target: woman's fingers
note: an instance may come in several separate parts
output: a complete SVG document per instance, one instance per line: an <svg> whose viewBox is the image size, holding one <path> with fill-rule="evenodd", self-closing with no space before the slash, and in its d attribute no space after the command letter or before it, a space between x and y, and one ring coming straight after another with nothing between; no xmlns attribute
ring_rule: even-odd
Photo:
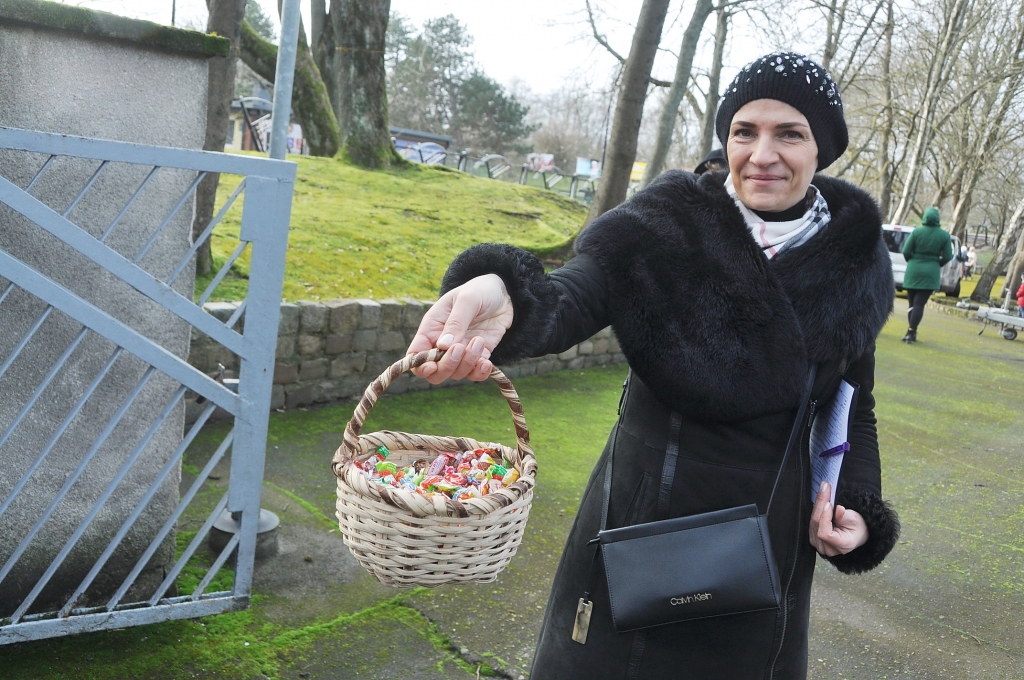
<svg viewBox="0 0 1024 680"><path fill-rule="evenodd" d="M812 511L809 530L810 542L817 548L817 538L818 528L826 505L830 498L830 489L827 483L823 482L820 487Z"/></svg>
<svg viewBox="0 0 1024 680"><path fill-rule="evenodd" d="M446 350L446 354L437 362L427 362L411 372L437 385L448 378L482 380L488 377L492 366L489 362L491 351L497 346L513 319L512 303L499 276L488 274L474 279L445 294L425 315L408 349L409 354L436 348Z"/></svg>
<svg viewBox="0 0 1024 680"><path fill-rule="evenodd" d="M458 296L453 298L452 306L435 345L441 349L449 349L458 344L465 344L467 331L477 319L480 314L480 304L479 295L473 290L460 291Z"/></svg>
<svg viewBox="0 0 1024 680"><path fill-rule="evenodd" d="M452 373L451 378L457 380L467 377L476 369L479 362L483 358L482 353L484 346L483 339L478 336L471 339L466 346L459 359L453 357L453 361L457 361L457 365Z"/></svg>
<svg viewBox="0 0 1024 680"><path fill-rule="evenodd" d="M835 520L831 520L832 510L831 505L827 511L830 518L827 526L823 523L818 530L818 539L824 549L819 551L828 556L848 553L867 542L868 534L867 526L863 518L859 513L839 506L835 506Z"/></svg>

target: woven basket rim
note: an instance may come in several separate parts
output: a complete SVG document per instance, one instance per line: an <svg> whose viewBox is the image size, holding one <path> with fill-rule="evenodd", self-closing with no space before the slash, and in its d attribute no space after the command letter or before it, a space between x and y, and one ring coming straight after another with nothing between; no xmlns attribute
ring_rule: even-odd
<svg viewBox="0 0 1024 680"><path fill-rule="evenodd" d="M444 354L443 350L434 349L406 356L393 364L368 385L345 430L343 441L335 453L331 466L339 480L338 495L345 489L380 500L398 509L410 510L417 516L467 517L471 514L484 515L514 502L535 485L537 462L529 442L529 432L518 395L511 381L495 366L489 376L498 386L510 409L517 441L515 448L498 443L482 443L470 437L437 436L389 431L359 434L362 426L371 409L390 384L403 373L430 361L438 361ZM381 444L390 450L419 450L436 453L469 450L491 446L501 450L504 458L510 460L520 476L515 482L483 497L457 501L438 493L428 495L372 483L354 463L369 457Z"/></svg>
<svg viewBox="0 0 1024 680"><path fill-rule="evenodd" d="M442 517L452 517L485 516L510 505L533 489L536 477L536 463L532 453L525 456L517 449L500 443L484 442L468 437L441 437L384 430L359 435L359 448L364 449L360 455L343 465L335 465L335 471L339 481L338 494L342 492L342 481L346 492L383 502L394 509L407 511L415 505L423 506L422 499L431 499L433 512L426 513ZM434 442L458 441L467 444L466 448L437 445L427 448L408 448L396 447L394 451L421 451L425 455L462 450L466 451L481 448L497 448L519 473L519 480L483 497L459 501L450 498L443 494L423 494L399 488L390 487L370 482L356 463L371 456L381 442L392 437L412 437L419 441ZM348 479L350 474L366 480L365 491Z"/></svg>

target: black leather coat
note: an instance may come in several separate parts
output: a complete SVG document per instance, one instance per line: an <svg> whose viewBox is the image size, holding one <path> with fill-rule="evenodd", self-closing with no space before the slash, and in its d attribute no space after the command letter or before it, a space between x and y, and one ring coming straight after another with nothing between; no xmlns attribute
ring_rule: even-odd
<svg viewBox="0 0 1024 680"><path fill-rule="evenodd" d="M833 221L805 244L767 260L723 187L724 173L700 176L673 170L587 227L576 240L577 257L549 275L533 255L511 246L487 243L467 250L452 263L443 282L443 292L484 273L501 276L516 308L513 324L491 357L498 364L564 350L611 323L631 368L620 417L589 482L557 572L534 661L532 680L579 678L802 678L806 676L807 632L815 553L807 538L811 504L806 426L799 454L788 460L769 519L769 530L783 586L785 606L780 610L722 617L653 628L639 635L613 631L602 568L592 569L594 547L585 545L599 530L603 505L602 474L612 446L616 454L607 522L609 528L663 519L656 502L672 410L681 415L680 446L667 517L683 516L756 502L764 512L811 363L819 367L812 398L822 404L832 397L841 376L860 385L860 394L837 492L837 503L862 513L871 532L866 545L830 561L843 572L857 573L877 566L896 543L900 524L882 497L873 396L874 342L892 309L892 273L877 207L868 195L850 184L820 175L813 180L828 203ZM586 646L570 639L578 600L589 588L595 606Z"/></svg>

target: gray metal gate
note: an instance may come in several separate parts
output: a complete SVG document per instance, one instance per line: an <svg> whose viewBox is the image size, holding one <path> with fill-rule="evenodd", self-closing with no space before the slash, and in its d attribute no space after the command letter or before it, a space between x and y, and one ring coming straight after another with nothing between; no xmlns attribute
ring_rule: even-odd
<svg viewBox="0 0 1024 680"><path fill-rule="evenodd" d="M12 549L0 549L0 592L20 593L0 619L0 644L214 614L247 607L250 595L288 227L296 169L294 162L133 144L0 128L0 532ZM171 348L152 338L168 320L190 332L207 334L238 362L237 393L186 363L187 344ZM239 183L201 235L171 262L159 262L153 253L174 251L166 246L168 225L191 223L196 186L209 173L221 173L222 184ZM197 299L180 282L189 280L199 243L211 238L215 225L234 225L217 231L216 239L237 237L237 245ZM104 285L123 288L125 297L157 310L140 315L146 323L134 324L75 286L76 270L97 270ZM204 465L179 484L183 456L215 412L234 421ZM247 299L226 319L218 319L203 307L229 272L248 262ZM216 557L201 549L214 522L225 508L240 518L241 529ZM213 506L192 502L200 495L209 496L211 471L230 455L229 487ZM39 311L22 326L4 322L4 305ZM81 565L83 539L100 531L106 546ZM211 593L214 578L233 559L233 584ZM40 248L49 248L72 264L41 267ZM91 441L67 453L69 432L95 431ZM201 404L193 424L182 431L186 401ZM190 542L174 541L186 518L197 528ZM18 563L41 553L49 567L31 570ZM154 520L153 500L171 489L173 496ZM162 576L142 590L138 575L156 568ZM116 373L129 386L113 400L110 382ZM167 441L167 429L175 430L172 442L153 464L157 441ZM151 527L142 542L136 525L144 515ZM139 460L146 460L154 473L140 480ZM21 433L28 428L37 434L30 448ZM107 205L86 207L100 191ZM190 592L182 592L182 573L190 574ZM74 196L59 206L45 196ZM13 248L6 236L18 232L21 246ZM25 506L39 509L27 519L18 515ZM56 465L54 450L74 459ZM114 556L131 569L111 570ZM117 237L130 221L132 237ZM100 360L83 360L87 346ZM154 568L155 555L170 555ZM129 253L123 243L141 243Z"/></svg>

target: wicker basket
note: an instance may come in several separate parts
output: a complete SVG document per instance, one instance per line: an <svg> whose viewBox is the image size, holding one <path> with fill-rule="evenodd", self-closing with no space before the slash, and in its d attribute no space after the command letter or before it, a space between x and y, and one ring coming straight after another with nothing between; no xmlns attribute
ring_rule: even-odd
<svg viewBox="0 0 1024 680"><path fill-rule="evenodd" d="M380 395L405 371L442 357L441 349L408 356L393 365L369 385L345 430L343 445L336 451L332 465L338 480L337 516L344 540L360 564L384 584L397 587L436 586L454 582L493 582L517 551L528 519L537 467L518 395L510 382L497 367L490 374L510 406L517 437L517 449L463 437L445 437L385 431L359 435L366 416ZM392 451L388 459L402 466L443 451L469 451L479 448L497 448L521 475L513 484L480 498L456 501L438 493L429 496L372 483L356 465L383 445Z"/></svg>

